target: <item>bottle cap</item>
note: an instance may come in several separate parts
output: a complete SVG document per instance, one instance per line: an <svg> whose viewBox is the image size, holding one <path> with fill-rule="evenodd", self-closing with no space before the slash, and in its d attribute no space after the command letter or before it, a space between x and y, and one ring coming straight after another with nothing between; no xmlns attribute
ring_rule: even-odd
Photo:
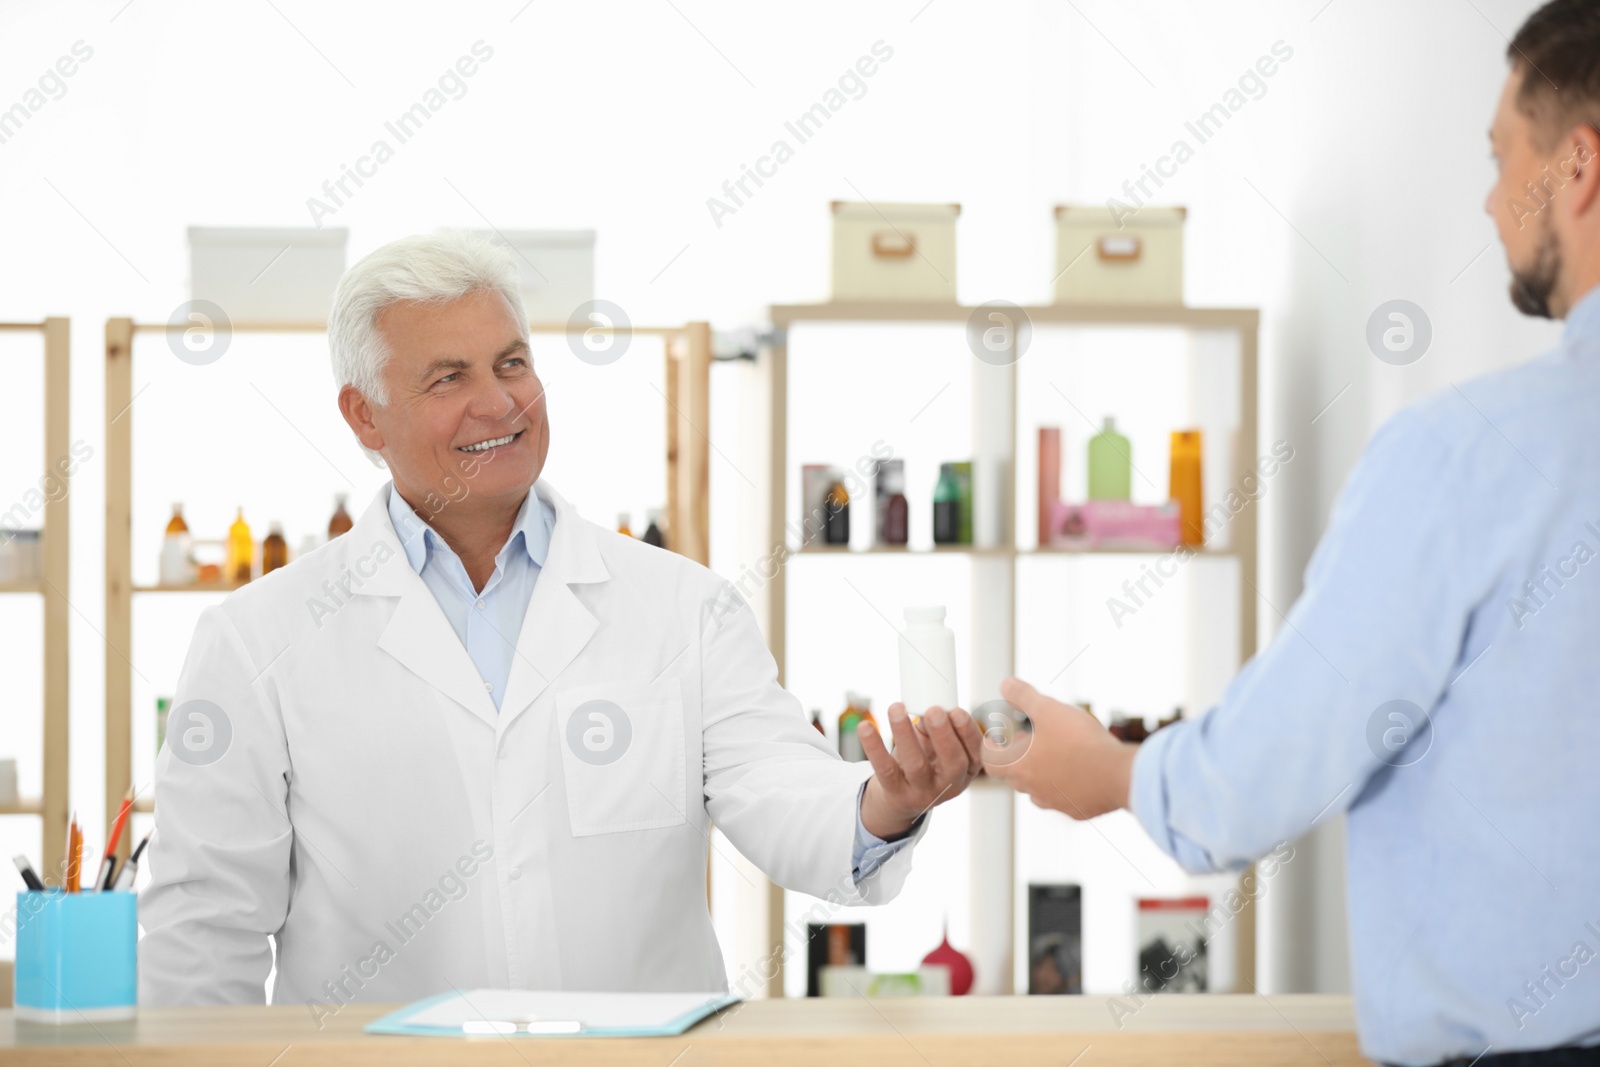
<svg viewBox="0 0 1600 1067"><path fill-rule="evenodd" d="M617 522L619 527L630 525L630 513L626 512L619 513Z"/></svg>
<svg viewBox="0 0 1600 1067"><path fill-rule="evenodd" d="M275 535L282 536L283 532L282 525L279 521L274 521L269 524L269 533Z"/></svg>
<svg viewBox="0 0 1600 1067"><path fill-rule="evenodd" d="M854 691L846 691L846 702L848 707L863 710L870 710L871 706L871 697Z"/></svg>
<svg viewBox="0 0 1600 1067"><path fill-rule="evenodd" d="M913 625L937 625L942 623L946 616L946 608L942 606L918 606L905 608L904 612L907 623Z"/></svg>
<svg viewBox="0 0 1600 1067"><path fill-rule="evenodd" d="M1103 432L1110 433L1115 432L1115 421L1113 416L1107 415L1103 417Z"/></svg>

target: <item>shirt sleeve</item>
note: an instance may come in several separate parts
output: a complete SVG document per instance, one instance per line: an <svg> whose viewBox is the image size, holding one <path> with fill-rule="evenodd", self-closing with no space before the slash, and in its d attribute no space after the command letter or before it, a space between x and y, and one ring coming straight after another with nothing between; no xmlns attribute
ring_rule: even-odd
<svg viewBox="0 0 1600 1067"><path fill-rule="evenodd" d="M866 786L863 780L857 795L856 833L853 860L853 876L857 885L868 878L886 861L898 853L915 838L926 815L920 816L906 835L891 842L883 840L866 829L861 814L861 807Z"/></svg>
<svg viewBox="0 0 1600 1067"><path fill-rule="evenodd" d="M778 683L776 666L749 607L730 584L724 582L720 593L706 602L702 624L704 802L713 821L739 851L777 884L843 905L882 904L896 896L910 871L913 845L927 829L927 818L902 841L881 844L882 852L870 857L861 848L859 802L871 765L841 760L806 719L799 702Z"/></svg>
<svg viewBox="0 0 1600 1067"><path fill-rule="evenodd" d="M1307 569L1303 593L1282 621L1276 639L1230 683L1219 704L1202 717L1157 731L1141 747L1133 767L1129 806L1156 843L1190 871L1234 870L1301 834L1328 813L1345 810L1384 763L1372 737L1385 705L1398 699L1431 713L1455 675L1481 578L1476 561L1463 550L1455 500L1473 490L1462 476L1460 455L1424 417L1403 411L1375 435L1340 497L1327 530Z"/></svg>

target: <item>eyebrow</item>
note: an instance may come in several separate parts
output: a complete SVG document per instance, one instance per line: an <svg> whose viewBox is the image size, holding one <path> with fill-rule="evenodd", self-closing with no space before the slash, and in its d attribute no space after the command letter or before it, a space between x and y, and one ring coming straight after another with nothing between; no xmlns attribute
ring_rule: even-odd
<svg viewBox="0 0 1600 1067"><path fill-rule="evenodd" d="M458 371L467 369L471 366L468 360L458 357L446 357L433 360L417 375L417 380L422 381L432 377L436 373L442 370ZM528 343L519 337L509 343L492 357L492 362L497 363L502 359L519 351L528 352Z"/></svg>

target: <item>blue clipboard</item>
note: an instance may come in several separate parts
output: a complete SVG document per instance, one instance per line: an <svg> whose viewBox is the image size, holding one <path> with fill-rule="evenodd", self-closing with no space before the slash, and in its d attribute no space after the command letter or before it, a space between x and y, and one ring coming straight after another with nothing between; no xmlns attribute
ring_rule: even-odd
<svg viewBox="0 0 1600 1067"><path fill-rule="evenodd" d="M476 1036L527 1037L651 1037L680 1035L699 1022L740 1001L740 997L727 994L596 993L519 990L474 990L465 992L452 991L412 1003L364 1026L365 1033L405 1036L472 1037Z"/></svg>

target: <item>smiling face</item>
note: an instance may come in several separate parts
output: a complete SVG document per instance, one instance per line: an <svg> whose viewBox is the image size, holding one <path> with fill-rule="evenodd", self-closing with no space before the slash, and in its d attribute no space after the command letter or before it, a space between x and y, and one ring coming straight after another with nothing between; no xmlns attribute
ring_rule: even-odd
<svg viewBox="0 0 1600 1067"><path fill-rule="evenodd" d="M363 444L382 454L403 497L427 514L435 501L468 510L516 508L541 472L550 444L544 389L533 368L527 344L511 306L499 292L484 289L440 305L405 300L383 309L376 323L390 354L382 372L389 402L373 404L347 385L340 402Z"/></svg>

